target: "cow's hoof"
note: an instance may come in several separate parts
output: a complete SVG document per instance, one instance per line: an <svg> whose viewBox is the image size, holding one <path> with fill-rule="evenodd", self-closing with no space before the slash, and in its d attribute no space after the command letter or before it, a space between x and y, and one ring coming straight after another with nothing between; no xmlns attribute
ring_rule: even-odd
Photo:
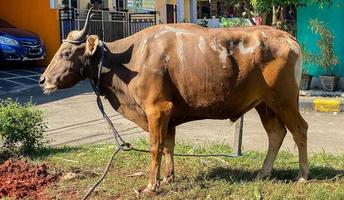
<svg viewBox="0 0 344 200"><path fill-rule="evenodd" d="M304 183L308 182L308 180L302 177L301 177L297 179L297 182L300 183Z"/></svg>
<svg viewBox="0 0 344 200"><path fill-rule="evenodd" d="M161 183L162 185L172 183L174 180L174 176L170 176L168 177L164 177L164 178Z"/></svg>
<svg viewBox="0 0 344 200"><path fill-rule="evenodd" d="M140 196L145 197L151 198L157 195L157 192L153 191L152 189L146 188L144 190L140 192Z"/></svg>
<svg viewBox="0 0 344 200"><path fill-rule="evenodd" d="M298 176L296 180L298 180L296 181L300 183L304 183L308 182L309 178L309 176L306 172L306 174L302 174L299 172Z"/></svg>
<svg viewBox="0 0 344 200"><path fill-rule="evenodd" d="M306 176L301 176L300 174L297 178L297 182L300 183L304 183L308 182L308 176L304 177Z"/></svg>
<svg viewBox="0 0 344 200"><path fill-rule="evenodd" d="M257 175L256 178L258 180L264 180L271 176L271 173L264 173L260 171Z"/></svg>

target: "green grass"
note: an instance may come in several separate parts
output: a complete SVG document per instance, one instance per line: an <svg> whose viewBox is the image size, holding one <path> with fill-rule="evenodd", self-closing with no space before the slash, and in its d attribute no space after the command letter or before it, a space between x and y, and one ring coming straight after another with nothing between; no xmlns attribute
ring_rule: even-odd
<svg viewBox="0 0 344 200"><path fill-rule="evenodd" d="M280 152L275 164L275 169L271 178L262 181L256 180L255 177L265 157L265 153L251 152L245 152L244 156L237 158L213 157L202 158L176 157L175 162L176 178L174 183L161 187L155 199L284 199L344 199L344 155L314 154L310 156L310 164L312 179L309 183L299 183L293 182L298 173L298 160L296 156L286 152ZM48 189L48 196L56 196L60 199L79 199L98 178L102 172L109 157L113 151L113 145L91 145L76 147L63 147L56 149L47 149L33 156L33 161L49 163L52 168L63 174L70 172L77 174L76 178L60 181ZM93 194L91 199L136 199L134 190L139 190L145 188L148 178L149 154L130 151L117 154L109 173ZM197 146L176 145L176 153L223 153L230 154L231 150L226 145ZM143 139L133 145L138 148L147 148L147 143ZM127 176L139 172L144 172L143 176L131 177Z"/></svg>

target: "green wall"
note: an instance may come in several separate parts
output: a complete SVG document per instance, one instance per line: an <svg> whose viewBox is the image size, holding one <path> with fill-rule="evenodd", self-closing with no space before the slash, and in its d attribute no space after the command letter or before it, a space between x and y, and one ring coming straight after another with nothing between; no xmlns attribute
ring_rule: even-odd
<svg viewBox="0 0 344 200"><path fill-rule="evenodd" d="M303 44L308 51L319 52L321 51L316 44L318 37L309 29L308 24L309 19L314 18L318 18L318 19L326 22L329 28L335 37L335 52L339 59L339 64L335 68L335 75L342 77L344 77L344 0L334 0L335 4L340 4L329 7L325 7L320 10L319 6L313 5L297 9L297 38L300 43ZM323 75L325 71L321 67L308 64L303 66L308 70L310 75L316 76Z"/></svg>

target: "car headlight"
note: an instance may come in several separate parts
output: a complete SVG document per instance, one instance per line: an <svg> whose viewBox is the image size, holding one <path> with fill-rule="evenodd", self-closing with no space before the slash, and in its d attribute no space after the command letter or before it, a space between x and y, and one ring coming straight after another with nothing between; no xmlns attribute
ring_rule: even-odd
<svg viewBox="0 0 344 200"><path fill-rule="evenodd" d="M0 36L0 44L13 46L17 46L20 44L15 40L4 36Z"/></svg>

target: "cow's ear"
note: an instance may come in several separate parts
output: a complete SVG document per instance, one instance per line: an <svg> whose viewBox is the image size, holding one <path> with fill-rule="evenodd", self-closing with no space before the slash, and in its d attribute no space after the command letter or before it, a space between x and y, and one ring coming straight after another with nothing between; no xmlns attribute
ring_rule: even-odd
<svg viewBox="0 0 344 200"><path fill-rule="evenodd" d="M99 43L99 39L98 36L94 35L92 35L88 37L86 41L85 54L86 56L90 56L94 55L94 54L96 51Z"/></svg>

